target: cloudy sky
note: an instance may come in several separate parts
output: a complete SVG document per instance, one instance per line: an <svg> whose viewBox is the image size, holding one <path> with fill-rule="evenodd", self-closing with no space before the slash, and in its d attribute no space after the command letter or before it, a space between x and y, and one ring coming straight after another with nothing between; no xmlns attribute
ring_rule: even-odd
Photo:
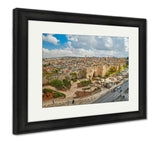
<svg viewBox="0 0 160 141"><path fill-rule="evenodd" d="M119 57L126 57L128 56L129 46L129 38L127 37L117 37L101 36L81 35L60 34L59 34L44 34L42 35L43 43L43 57L47 58L52 57L62 57L66 56L83 57L86 55L89 57L106 57L110 56Z"/></svg>

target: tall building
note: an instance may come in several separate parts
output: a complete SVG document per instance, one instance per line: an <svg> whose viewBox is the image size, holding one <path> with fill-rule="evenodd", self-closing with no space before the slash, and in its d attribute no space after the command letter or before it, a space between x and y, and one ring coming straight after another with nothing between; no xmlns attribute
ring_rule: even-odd
<svg viewBox="0 0 160 141"><path fill-rule="evenodd" d="M87 55L85 55L85 61L87 61Z"/></svg>

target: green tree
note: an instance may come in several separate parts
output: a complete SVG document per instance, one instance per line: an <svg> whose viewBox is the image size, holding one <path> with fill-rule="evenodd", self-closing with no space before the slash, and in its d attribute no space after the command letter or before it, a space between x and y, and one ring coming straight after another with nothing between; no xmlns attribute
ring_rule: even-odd
<svg viewBox="0 0 160 141"><path fill-rule="evenodd" d="M57 88L58 89L62 89L64 85L62 81L57 79L55 79L51 81L51 85Z"/></svg>
<svg viewBox="0 0 160 141"><path fill-rule="evenodd" d="M72 79L77 79L77 73L75 72L71 73L70 74L72 78L70 79L74 80Z"/></svg>
<svg viewBox="0 0 160 141"><path fill-rule="evenodd" d="M116 72L117 70L118 69L114 66L111 66L109 70L106 72L105 76L107 76L107 77Z"/></svg>
<svg viewBox="0 0 160 141"><path fill-rule="evenodd" d="M129 64L129 57L127 57L126 65L128 66Z"/></svg>
<svg viewBox="0 0 160 141"><path fill-rule="evenodd" d="M129 65L129 61L127 59L126 63L127 67Z"/></svg>
<svg viewBox="0 0 160 141"><path fill-rule="evenodd" d="M88 86L91 82L91 80L86 81L86 80L82 81L80 83L84 88L84 86Z"/></svg>
<svg viewBox="0 0 160 141"><path fill-rule="evenodd" d="M71 86L71 81L67 79L64 79L63 82L64 86L68 88L68 90Z"/></svg>
<svg viewBox="0 0 160 141"><path fill-rule="evenodd" d="M122 68L119 64L118 71L118 73L121 73Z"/></svg>
<svg viewBox="0 0 160 141"><path fill-rule="evenodd" d="M116 67L114 66L112 66L109 70L110 73L113 73L117 71Z"/></svg>

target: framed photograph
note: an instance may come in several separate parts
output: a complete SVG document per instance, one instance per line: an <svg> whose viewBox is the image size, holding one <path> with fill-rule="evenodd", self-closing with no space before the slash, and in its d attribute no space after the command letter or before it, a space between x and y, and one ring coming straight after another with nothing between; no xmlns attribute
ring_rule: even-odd
<svg viewBox="0 0 160 141"><path fill-rule="evenodd" d="M24 9L17 8L13 10L13 133L18 134L34 132L67 128L93 125L133 120L142 119L146 119L146 31L146 19L95 15L82 14L58 12Z"/></svg>

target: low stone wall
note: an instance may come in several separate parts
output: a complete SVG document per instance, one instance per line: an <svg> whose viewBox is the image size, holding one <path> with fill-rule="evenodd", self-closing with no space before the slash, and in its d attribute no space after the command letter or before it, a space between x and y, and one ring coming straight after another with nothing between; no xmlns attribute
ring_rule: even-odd
<svg viewBox="0 0 160 141"><path fill-rule="evenodd" d="M76 91L75 96L76 94L76 98L83 97L87 96L92 94L92 92L79 91Z"/></svg>
<svg viewBox="0 0 160 141"><path fill-rule="evenodd" d="M75 98L85 97L96 93L101 91L101 89L98 89L94 91L76 91L75 95L76 97Z"/></svg>

